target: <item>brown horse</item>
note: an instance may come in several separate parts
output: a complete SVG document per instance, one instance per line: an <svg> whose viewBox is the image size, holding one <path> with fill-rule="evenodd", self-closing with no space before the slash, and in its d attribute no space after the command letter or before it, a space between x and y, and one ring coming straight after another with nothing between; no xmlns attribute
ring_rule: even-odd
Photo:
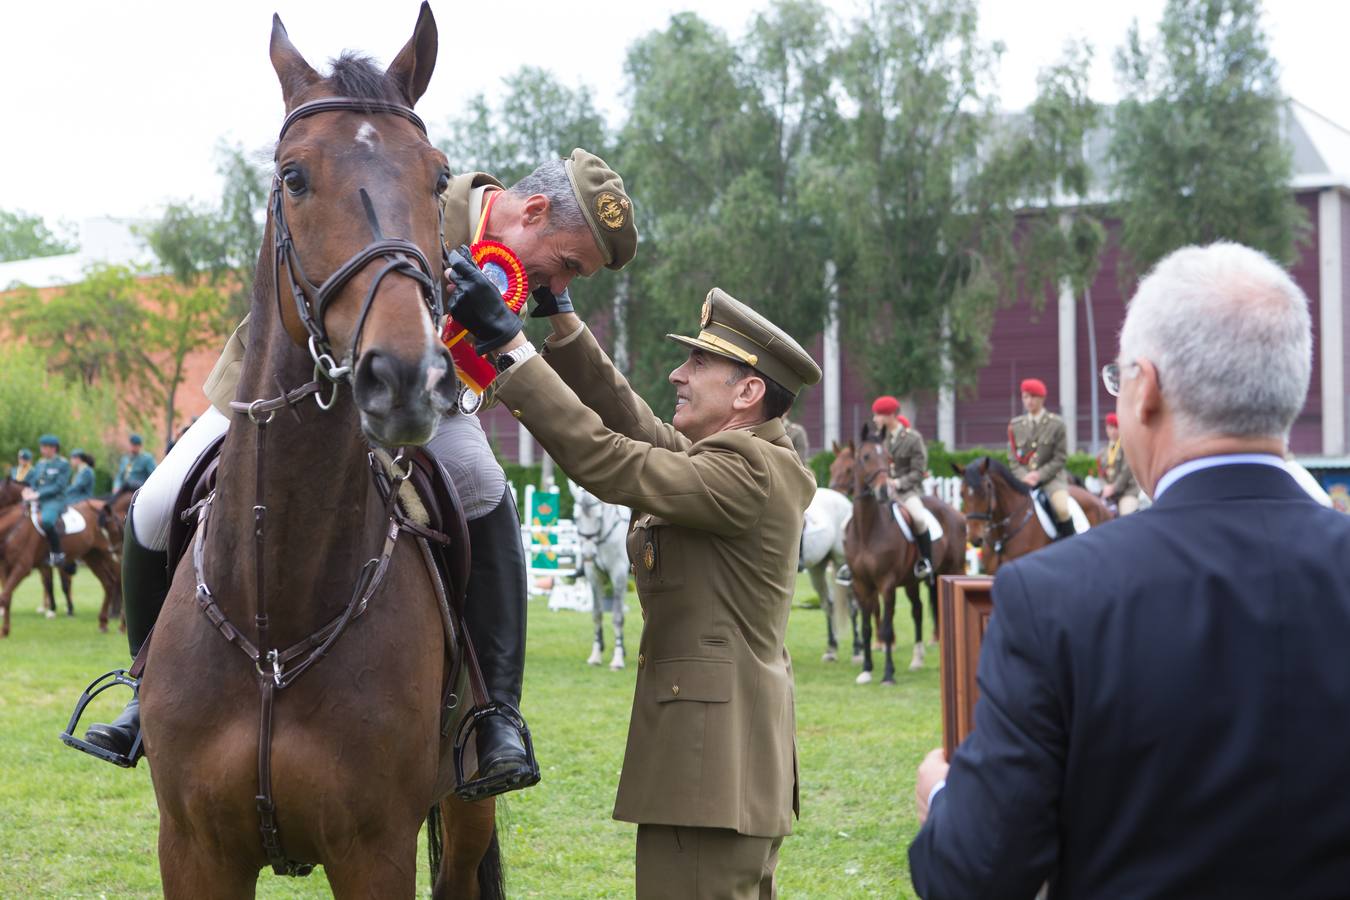
<svg viewBox="0 0 1350 900"><path fill-rule="evenodd" d="M1034 509L1035 500L1030 488L1013 474L1002 462L987 456L973 461L963 469L954 462L951 467L962 479L962 506L970 526L971 544L981 550L981 565L985 574L993 575L1003 563L1049 545L1052 541L1040 524ZM1097 497L1081 487L1070 485L1069 493L1083 510L1091 527L1096 527L1113 517L1107 506Z"/></svg>
<svg viewBox="0 0 1350 900"><path fill-rule="evenodd" d="M11 626L11 610L13 594L19 583L35 569L46 569L48 547L46 535L32 521L30 504L20 503L4 509L0 514L0 605L3 617L0 621L0 638L9 636ZM99 514L96 501L84 501L71 507L84 519L85 527L76 533L62 536L61 547L69 562L83 561L104 588L104 597L100 621L100 629L106 631L107 610L120 608L120 573L119 550L99 524ZM69 587L69 576L62 572L68 607L73 615ZM50 572L48 568L43 587L50 591Z"/></svg>
<svg viewBox="0 0 1350 900"><path fill-rule="evenodd" d="M4 481L0 483L0 513L10 511L22 502L22 492L26 486L22 483L14 480L11 475L6 475ZM43 599L37 611L41 613L46 612L49 618L55 616L56 604L54 593L52 573L44 558L38 568L43 587ZM74 615L70 586L70 576L62 571L61 581L66 600L68 615ZM0 535L7 534L9 530L18 520L17 515L13 514L0 520Z"/></svg>
<svg viewBox="0 0 1350 900"><path fill-rule="evenodd" d="M856 448L850 444L847 454L839 453L831 472L832 483L851 466L852 474L853 515L847 528L845 547L852 575L853 594L863 615L860 639L863 669L856 681L862 685L872 680L872 620L879 619L879 635L884 646L885 662L882 684L895 684L893 656L896 590L903 586L909 600L915 628L915 641L910 670L922 669L925 657L922 630L923 607L914 568L919 558L917 545L906 539L895 519L896 509L909 521L909 513L892 501L887 483L891 463L881 434L865 425L862 437ZM941 539L933 542L934 579L940 574L958 574L964 571L965 523L961 514L935 497L924 496L921 502L938 520L944 533ZM938 628L937 607L930 580L929 598L936 636Z"/></svg>
<svg viewBox="0 0 1350 900"><path fill-rule="evenodd" d="M288 113L282 126L234 418L221 450L215 490L199 508L194 548L180 563L149 644L140 691L143 734L160 813L159 854L164 894L170 898L253 897L260 868L298 876L321 864L335 897L413 897L419 828L430 808L455 787L451 742L442 736L442 689L450 670L438 581L420 537L399 538L406 526L386 500L405 475L398 460L374 473L369 443L391 448L425 443L457 388L448 353L438 340L442 262L438 197L449 181L446 158L430 144L412 107L428 85L436 57L437 29L425 2L412 37L384 73L364 58L344 54L325 78L308 65L274 16L270 52ZM501 896L493 801L469 804L448 802L436 896Z"/></svg>

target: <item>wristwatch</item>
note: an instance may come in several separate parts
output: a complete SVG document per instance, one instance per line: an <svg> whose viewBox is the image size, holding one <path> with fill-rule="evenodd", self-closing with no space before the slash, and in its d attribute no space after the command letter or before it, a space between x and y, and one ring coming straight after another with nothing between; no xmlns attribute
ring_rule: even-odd
<svg viewBox="0 0 1350 900"><path fill-rule="evenodd" d="M494 365L498 373L503 373L512 366L538 354L532 343L527 342L514 350L495 354Z"/></svg>

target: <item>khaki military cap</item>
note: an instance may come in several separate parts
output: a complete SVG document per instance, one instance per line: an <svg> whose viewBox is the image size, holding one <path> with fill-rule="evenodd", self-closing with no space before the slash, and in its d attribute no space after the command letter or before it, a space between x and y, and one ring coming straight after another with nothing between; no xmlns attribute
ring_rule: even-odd
<svg viewBox="0 0 1350 900"><path fill-rule="evenodd" d="M666 337L682 344L707 351L753 367L795 395L806 385L816 384L821 378L821 369L807 352L792 338L766 318L719 288L712 288L702 306L700 333L695 337L671 334Z"/></svg>
<svg viewBox="0 0 1350 900"><path fill-rule="evenodd" d="M603 160L583 149L577 147L564 162L568 177L579 205L608 268L615 270L623 268L635 256L638 239L631 200L625 192L622 179Z"/></svg>

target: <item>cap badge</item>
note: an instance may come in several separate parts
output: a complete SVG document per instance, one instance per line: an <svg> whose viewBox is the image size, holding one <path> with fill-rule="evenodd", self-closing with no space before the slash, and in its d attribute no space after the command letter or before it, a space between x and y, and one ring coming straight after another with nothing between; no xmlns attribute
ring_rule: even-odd
<svg viewBox="0 0 1350 900"><path fill-rule="evenodd" d="M655 560L655 549L653 543L649 541L645 543L642 552L642 560L645 567L648 571L654 570Z"/></svg>
<svg viewBox="0 0 1350 900"><path fill-rule="evenodd" d="M601 224L609 230L616 231L624 227L627 217L628 201L609 191L603 191L596 196L595 203L595 212Z"/></svg>
<svg viewBox="0 0 1350 900"><path fill-rule="evenodd" d="M706 328L712 320L712 313L711 304L709 299L705 299L701 308L700 325L701 328Z"/></svg>

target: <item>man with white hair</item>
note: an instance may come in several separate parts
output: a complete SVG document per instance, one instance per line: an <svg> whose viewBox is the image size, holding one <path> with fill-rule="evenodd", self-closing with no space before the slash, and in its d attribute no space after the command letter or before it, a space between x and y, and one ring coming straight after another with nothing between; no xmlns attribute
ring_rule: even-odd
<svg viewBox="0 0 1350 900"><path fill-rule="evenodd" d="M1116 394L1123 450L1142 487L1156 500L1152 508L1002 567L994 583L994 609L979 662L975 729L947 765L939 748L920 764L915 795L923 827L909 849L912 880L922 897L1032 897L1048 880L1050 897L1343 897L1350 882L1350 808L1336 787L1350 782L1350 754L1334 736L1350 715L1350 568L1350 519L1317 506L1286 472L1281 459L1286 433L1304 402L1311 370L1311 330L1307 299L1286 273L1262 254L1234 243L1176 250L1140 284L1122 331L1119 358L1102 371L1109 392Z"/></svg>

